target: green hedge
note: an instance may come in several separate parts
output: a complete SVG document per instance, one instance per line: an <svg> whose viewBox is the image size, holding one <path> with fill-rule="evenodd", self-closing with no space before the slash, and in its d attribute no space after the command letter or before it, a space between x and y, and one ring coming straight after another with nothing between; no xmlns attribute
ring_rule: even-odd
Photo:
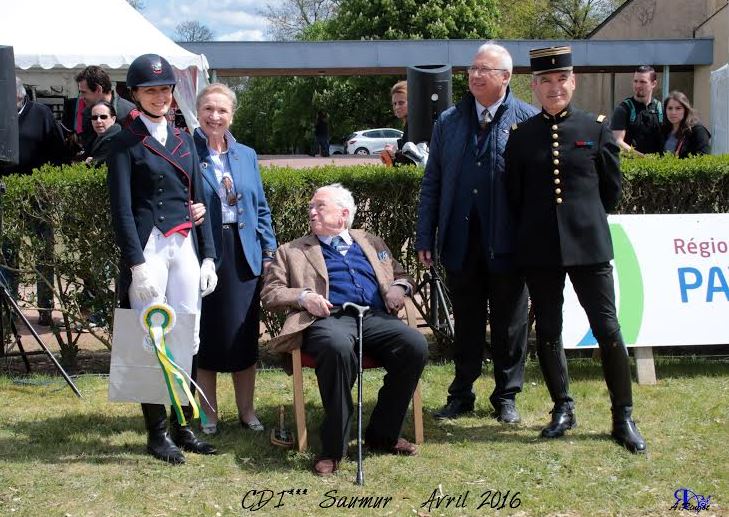
<svg viewBox="0 0 729 517"><path fill-rule="evenodd" d="M47 166L28 176L6 176L7 192L3 200L5 216L4 226L6 243L19 252L21 283L34 286L35 265L50 262L44 250L50 245L38 238L35 229L40 220L53 227L55 240L52 264L55 268L54 285L56 302L68 324L64 330L54 328L66 364L73 363L77 349L75 343L78 338L73 325L88 328L106 345L110 346L105 331L114 305L113 282L117 274L116 248L113 243L104 168L94 169L79 164L60 167ZM418 279L424 271L418 265L411 245L415 224L418 194L422 171L415 167L386 168L375 165L342 167L331 166L306 169L267 167L262 169L264 185L273 216L274 225L280 244L301 236L308 232L307 206L313 190L319 186L339 181L352 191L359 207L354 225L384 237L395 255ZM729 156L704 156L690 159L660 158L627 159L623 161L624 197L618 209L619 213L696 213L729 211ZM90 328L86 317L91 312L105 315L105 325L96 329ZM277 331L279 321L265 314L264 320L271 331ZM35 297L31 295L23 297L27 306L35 306ZM93 287L84 292L84 285Z"/></svg>

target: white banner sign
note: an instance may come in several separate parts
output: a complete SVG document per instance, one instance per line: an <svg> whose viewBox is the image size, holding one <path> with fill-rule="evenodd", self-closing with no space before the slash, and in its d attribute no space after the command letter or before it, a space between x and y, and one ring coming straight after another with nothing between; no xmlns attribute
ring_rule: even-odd
<svg viewBox="0 0 729 517"><path fill-rule="evenodd" d="M729 214L695 214L691 215L628 215L610 216L609 220L615 255L613 264L618 316L626 344L636 346L656 346L722 344L729 344ZM563 340L565 348L597 347L586 317L568 280L565 293Z"/></svg>

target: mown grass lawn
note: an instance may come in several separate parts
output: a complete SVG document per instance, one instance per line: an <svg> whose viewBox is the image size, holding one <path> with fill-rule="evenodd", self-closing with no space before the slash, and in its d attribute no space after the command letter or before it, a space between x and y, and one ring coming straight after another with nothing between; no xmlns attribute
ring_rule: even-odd
<svg viewBox="0 0 729 517"><path fill-rule="evenodd" d="M710 498L710 507L700 515L729 515L729 363L686 359L658 362L658 386L634 386L635 417L650 449L644 456L632 455L609 440L609 403L599 363L587 360L570 362L579 426L563 439L547 441L538 438L539 429L547 420L550 403L536 362L528 363L526 387L517 402L524 421L517 427L504 427L489 417L488 395L493 386L490 370L479 380L476 415L443 424L433 420L429 414L443 403L452 374L452 364L428 366L423 378L426 440L417 458L365 455L365 487L355 487L355 448L336 476L321 480L308 471L318 446L317 425L322 415L314 373L306 370L307 415L313 450L305 454L273 448L265 436L242 431L238 426L229 382L222 382L221 397L222 432L212 439L222 453L212 458L187 454L187 465L172 468L144 454L145 436L140 409L133 404L111 404L106 401L107 379L88 375L76 379L85 399L78 401L58 378L34 378L32 383L20 383L0 376L0 515L55 516L86 516L359 515L613 515L673 515L674 492L681 487ZM286 404L291 429L291 379L279 370L260 372L256 391L259 415L268 428L276 421L279 404ZM383 509L337 509L338 498L355 496L392 497ZM365 413L370 412L383 373L369 370L365 374ZM433 493L455 496L449 507L436 507ZM273 496L267 504L249 493L254 489ZM492 495L483 507L477 508L488 490ZM403 435L413 436L409 418Z"/></svg>

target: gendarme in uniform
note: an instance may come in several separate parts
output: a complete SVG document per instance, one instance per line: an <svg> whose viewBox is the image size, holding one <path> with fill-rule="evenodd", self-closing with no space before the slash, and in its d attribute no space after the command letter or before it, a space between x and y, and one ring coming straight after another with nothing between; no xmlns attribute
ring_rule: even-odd
<svg viewBox="0 0 729 517"><path fill-rule="evenodd" d="M517 222L516 261L524 271L536 318L537 349L541 368L554 405L550 424L541 431L544 438L556 438L575 426L574 402L569 393L567 364L561 338L564 279L569 276L600 347L605 377L612 403L613 422L612 437L633 452L643 452L646 446L631 417L632 409L631 379L627 350L624 344L616 314L612 267L613 250L606 214L615 208L621 192L621 175L619 167L619 149L603 115L596 116L579 110L569 104L575 88L570 47L555 47L530 51L534 92L542 106L542 112L522 123L513 126L506 150L506 186L508 198Z"/></svg>

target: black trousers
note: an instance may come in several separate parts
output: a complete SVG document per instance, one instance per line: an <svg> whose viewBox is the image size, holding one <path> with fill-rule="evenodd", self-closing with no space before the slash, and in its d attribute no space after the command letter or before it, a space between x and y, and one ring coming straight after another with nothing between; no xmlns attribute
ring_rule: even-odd
<svg viewBox="0 0 729 517"><path fill-rule="evenodd" d="M496 409L504 402L513 401L522 388L523 382L528 326L528 298L523 276L515 271L491 271L489 265L489 259L482 248L479 230L470 231L468 250L463 268L458 271L447 271L447 282L451 297L455 324L454 362L455 366L455 376L449 388L448 401L456 400L472 404L475 399L473 384L481 374L483 354L486 340L486 324L490 322L492 352L495 386L489 400Z"/></svg>
<svg viewBox="0 0 729 517"><path fill-rule="evenodd" d="M616 311L612 266L607 263L576 266L533 269L526 270L526 279L536 318L537 350L543 375L555 407L571 408L575 405L569 393L569 384L566 359L561 339L562 325L563 292L566 275L570 277L579 301L586 313L591 329L600 347L603 370L613 409L632 406L632 389L628 353L622 338Z"/></svg>
<svg viewBox="0 0 729 517"><path fill-rule="evenodd" d="M406 325L396 317L380 311L370 311L363 317L363 353L377 360L386 370L383 385L379 391L376 405L370 417L365 436L366 442L382 447L394 446L399 436L408 406L427 359L428 352L426 340L420 332ZM302 350L316 360L316 374L325 415L321 428L322 456L340 460L346 453L354 410L352 398L352 389L357 377L357 316L352 313L339 311L331 316L317 320L305 330Z"/></svg>
<svg viewBox="0 0 729 517"><path fill-rule="evenodd" d="M581 305L585 311L592 331L598 343L613 339L620 329L616 313L613 277L611 263L599 263L599 264L563 267L532 269L526 269L526 279L536 319L536 332L538 340L555 341L560 339L562 331L565 278L568 274Z"/></svg>

